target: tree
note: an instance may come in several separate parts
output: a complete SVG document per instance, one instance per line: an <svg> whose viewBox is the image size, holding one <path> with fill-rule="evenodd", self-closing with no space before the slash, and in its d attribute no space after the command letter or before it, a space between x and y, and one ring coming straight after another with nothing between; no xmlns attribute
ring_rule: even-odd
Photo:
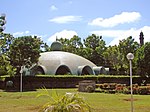
<svg viewBox="0 0 150 112"><path fill-rule="evenodd" d="M150 77L150 69L149 71L150 65L150 42L148 42L145 44L144 53L144 57L143 62L144 60L144 64L143 67L144 65L145 75L149 75Z"/></svg>
<svg viewBox="0 0 150 112"><path fill-rule="evenodd" d="M0 75L7 75L14 76L16 73L16 68L15 68L10 64L9 57L8 57L5 55L1 55L0 58Z"/></svg>
<svg viewBox="0 0 150 112"><path fill-rule="evenodd" d="M59 41L63 46L63 47L62 51L68 52L69 51L67 46L69 46L69 39L65 38L63 38L57 39L56 37L56 41Z"/></svg>
<svg viewBox="0 0 150 112"><path fill-rule="evenodd" d="M119 62L118 58L118 54L119 50L118 52L118 46L114 45L116 46L108 46L103 54L104 57L106 62L105 62L107 67L108 67L112 69L114 69L118 71Z"/></svg>
<svg viewBox="0 0 150 112"><path fill-rule="evenodd" d="M72 53L76 54L81 55L80 49L81 51L83 47L82 41L81 43L81 38L75 35L70 39L69 44L69 48L71 52L72 50Z"/></svg>
<svg viewBox="0 0 150 112"><path fill-rule="evenodd" d="M4 26L6 23L6 15L5 14L1 14L0 17L0 33L4 31L5 27Z"/></svg>
<svg viewBox="0 0 150 112"><path fill-rule="evenodd" d="M9 55L11 60L11 64L15 67L17 68L17 73L19 73L21 66L30 66L37 63L38 61L39 56L40 58L40 52L41 52L40 50L41 46L43 43L37 36L31 37L33 36L25 36L21 37L15 38L11 46L10 47L10 51Z"/></svg>
<svg viewBox="0 0 150 112"><path fill-rule="evenodd" d="M10 45L11 45L14 38L11 34L4 33L2 32L0 36L0 43L1 53L3 54L7 54L9 51Z"/></svg>
<svg viewBox="0 0 150 112"><path fill-rule="evenodd" d="M81 38L75 35L70 39L65 39L67 38L64 39L62 38L55 40L61 42L63 46L63 49L61 50L68 52L76 54L82 56L82 53L83 45L81 41Z"/></svg>
<svg viewBox="0 0 150 112"><path fill-rule="evenodd" d="M136 42L134 40L131 36L126 39L124 39L119 42L118 49L119 49L118 56L119 64L118 69L120 69L120 70L125 72L123 74L129 73L129 68L128 70L129 66L129 63L127 58L126 57L127 54L129 53L133 53L135 56L135 54L138 49L140 45ZM135 68L135 63L133 63L133 68Z"/></svg>
<svg viewBox="0 0 150 112"><path fill-rule="evenodd" d="M6 22L5 14L2 14L0 17L0 53L2 54L6 54L9 49L10 45L12 42L14 37L10 34L8 34L3 32L5 28L4 27L4 26Z"/></svg>
<svg viewBox="0 0 150 112"><path fill-rule="evenodd" d="M45 43L44 42L41 46L41 52L46 52L50 51L50 47Z"/></svg>
<svg viewBox="0 0 150 112"><path fill-rule="evenodd" d="M103 57L103 54L106 49L105 44L105 42L102 38L102 36L97 36L94 34L90 35L92 36L88 36L85 40L84 38L85 52L84 56L85 54L84 58L85 57L97 65L100 66L104 65L105 61Z"/></svg>
<svg viewBox="0 0 150 112"><path fill-rule="evenodd" d="M8 55L9 50L10 46L11 45L13 40L13 36L9 34L5 33L3 33L4 29L4 26L6 22L5 17L4 13L3 15L0 16L0 72L1 70L0 75L7 75L5 74L12 76L17 72L15 72L16 70L10 63L10 59Z"/></svg>
<svg viewBox="0 0 150 112"><path fill-rule="evenodd" d="M150 65L150 42L147 42L147 43L137 50L136 56L136 60L137 64L136 62L138 70L138 74L140 74L142 76L150 76L150 69L149 71Z"/></svg>

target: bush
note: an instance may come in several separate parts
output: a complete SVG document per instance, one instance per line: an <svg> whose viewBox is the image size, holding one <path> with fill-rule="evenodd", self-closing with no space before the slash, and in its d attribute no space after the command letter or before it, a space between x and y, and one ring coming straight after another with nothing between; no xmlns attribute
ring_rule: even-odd
<svg viewBox="0 0 150 112"><path fill-rule="evenodd" d="M126 91L127 86L124 84L117 84L115 89L116 91L116 92L120 93L124 93L124 89Z"/></svg>
<svg viewBox="0 0 150 112"><path fill-rule="evenodd" d="M91 112L91 108L89 106L84 100L82 97L80 97L78 93L66 93L65 95L61 96L59 96L56 92L51 95L49 93L46 89L44 89L44 93L37 95L39 96L43 96L43 95L48 97L50 98L49 102L44 105L40 111L41 112Z"/></svg>
<svg viewBox="0 0 150 112"><path fill-rule="evenodd" d="M140 88L139 86L138 92L139 94L144 95L150 94L150 87L148 86L141 86Z"/></svg>

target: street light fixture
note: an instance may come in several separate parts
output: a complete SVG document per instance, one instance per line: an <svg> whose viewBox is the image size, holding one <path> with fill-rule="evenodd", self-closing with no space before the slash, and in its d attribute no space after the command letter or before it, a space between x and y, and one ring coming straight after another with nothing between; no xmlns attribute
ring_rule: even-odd
<svg viewBox="0 0 150 112"><path fill-rule="evenodd" d="M130 83L131 97L131 112L133 112L133 91L132 78L132 60L134 59L134 55L132 53L128 53L127 56L128 61L129 59L130 65Z"/></svg>

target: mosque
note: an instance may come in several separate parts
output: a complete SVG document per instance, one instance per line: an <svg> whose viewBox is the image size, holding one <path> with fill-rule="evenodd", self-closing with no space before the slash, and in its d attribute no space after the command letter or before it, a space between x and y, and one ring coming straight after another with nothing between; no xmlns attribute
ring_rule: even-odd
<svg viewBox="0 0 150 112"><path fill-rule="evenodd" d="M31 72L32 75L42 74L55 75L64 75L68 74L73 75L91 75L106 74L106 70L108 71L109 69L102 66L96 66L95 64L88 60L82 57L72 53L60 51L62 50L62 45L61 43L56 41L51 44L51 50L53 51L41 53L39 59L39 61L37 67L32 69Z"/></svg>

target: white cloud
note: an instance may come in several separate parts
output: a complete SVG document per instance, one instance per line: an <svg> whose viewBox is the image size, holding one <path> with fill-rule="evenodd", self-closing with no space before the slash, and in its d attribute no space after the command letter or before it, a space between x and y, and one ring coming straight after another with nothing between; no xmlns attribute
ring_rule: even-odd
<svg viewBox="0 0 150 112"><path fill-rule="evenodd" d="M60 39L61 38L65 38L69 39L73 37L74 35L78 35L75 31L69 30L63 30L61 31L56 33L50 37L49 36L48 42L52 42L56 41L56 38Z"/></svg>
<svg viewBox="0 0 150 112"><path fill-rule="evenodd" d="M22 36L26 35L30 33L30 31L25 31L23 32L17 32L13 33L13 36L16 37Z"/></svg>
<svg viewBox="0 0 150 112"><path fill-rule="evenodd" d="M53 4L50 8L51 11L55 11L59 9L54 5Z"/></svg>
<svg viewBox="0 0 150 112"><path fill-rule="evenodd" d="M97 18L93 20L91 20L93 21L87 24L96 26L107 27L113 27L119 25L119 24L130 23L140 19L141 16L139 12L123 12L119 15L116 15L112 17L108 18L103 19L105 18Z"/></svg>
<svg viewBox="0 0 150 112"><path fill-rule="evenodd" d="M82 16L59 16L61 17L56 17L52 19L48 20L51 22L58 23L62 24L70 22L81 21L82 20Z"/></svg>
<svg viewBox="0 0 150 112"><path fill-rule="evenodd" d="M144 33L144 41L146 42L150 42L150 26L145 26L139 29L132 28L128 30L108 30L94 31L90 32L90 33L103 36L104 37L109 37L114 39L108 44L111 45L117 45L119 44L119 40L125 39L126 38L130 36L132 36L135 40L135 41L139 42L139 35L141 31Z"/></svg>

